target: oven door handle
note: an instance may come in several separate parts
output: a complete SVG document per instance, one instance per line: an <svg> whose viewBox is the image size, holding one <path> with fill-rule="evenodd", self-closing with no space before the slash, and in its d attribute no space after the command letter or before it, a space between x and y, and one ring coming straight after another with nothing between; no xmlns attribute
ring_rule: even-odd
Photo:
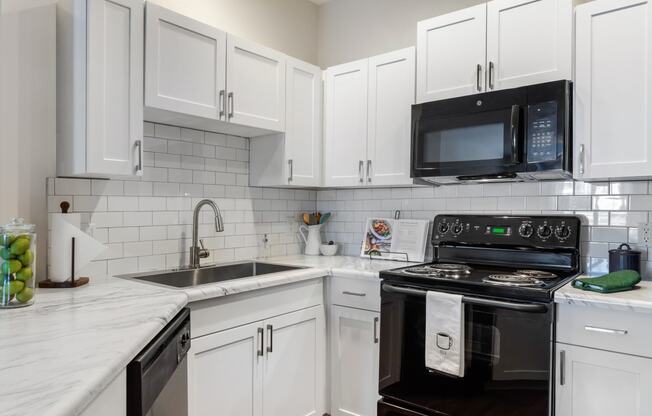
<svg viewBox="0 0 652 416"><path fill-rule="evenodd" d="M520 162L519 148L520 124L520 105L514 105L511 107L510 124L511 152L512 163L516 164Z"/></svg>
<svg viewBox="0 0 652 416"><path fill-rule="evenodd" d="M488 306L517 311L521 312L536 313L544 313L548 311L548 306L544 304L524 303L520 303L464 296L463 297L463 303L475 305ZM419 296L424 297L426 296L427 291L422 290L395 286L387 283L383 283L382 288L385 292Z"/></svg>

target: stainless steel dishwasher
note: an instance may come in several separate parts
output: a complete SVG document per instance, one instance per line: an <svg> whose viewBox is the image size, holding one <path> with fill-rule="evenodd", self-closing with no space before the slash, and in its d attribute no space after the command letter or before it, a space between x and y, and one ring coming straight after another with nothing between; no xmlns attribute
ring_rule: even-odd
<svg viewBox="0 0 652 416"><path fill-rule="evenodd" d="M188 416L187 379L187 363L186 356L191 344L190 327L190 308L184 308L177 315L127 366L127 416Z"/></svg>

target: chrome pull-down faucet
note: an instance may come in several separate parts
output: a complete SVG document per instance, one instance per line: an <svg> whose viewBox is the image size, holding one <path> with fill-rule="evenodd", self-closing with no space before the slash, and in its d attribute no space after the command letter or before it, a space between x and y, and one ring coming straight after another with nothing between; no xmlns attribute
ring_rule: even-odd
<svg viewBox="0 0 652 416"><path fill-rule="evenodd" d="M194 209L193 218L192 241L192 245L190 249L190 268L196 268L200 267L200 259L209 257L209 251L205 249L202 241L198 239L198 231L199 215L201 208L205 205L209 205L213 210L215 214L215 232L223 232L224 230L223 218L217 205L212 200L204 199L199 202Z"/></svg>

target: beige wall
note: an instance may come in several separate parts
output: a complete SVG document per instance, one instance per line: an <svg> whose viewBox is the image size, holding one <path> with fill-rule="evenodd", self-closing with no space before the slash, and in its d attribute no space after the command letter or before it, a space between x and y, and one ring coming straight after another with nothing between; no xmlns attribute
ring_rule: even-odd
<svg viewBox="0 0 652 416"><path fill-rule="evenodd" d="M416 44L416 22L425 19L486 2L486 0L332 0L320 6L319 13L319 37L318 41L319 57L319 65L323 68L414 45ZM572 0L577 5L591 0Z"/></svg>
<svg viewBox="0 0 652 416"><path fill-rule="evenodd" d="M317 40L318 6L306 0L150 0L172 10L239 36L278 50L297 58L314 64L318 63L318 44Z"/></svg>
<svg viewBox="0 0 652 416"><path fill-rule="evenodd" d="M421 20L485 2L485 0L332 0L320 6L319 17L319 65L324 68L330 66L414 45L416 44L416 23Z"/></svg>

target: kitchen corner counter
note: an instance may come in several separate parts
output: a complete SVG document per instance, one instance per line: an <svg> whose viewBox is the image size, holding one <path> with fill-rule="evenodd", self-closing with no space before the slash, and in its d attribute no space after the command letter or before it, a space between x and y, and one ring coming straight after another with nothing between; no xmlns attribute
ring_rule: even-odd
<svg viewBox="0 0 652 416"><path fill-rule="evenodd" d="M629 291L607 294L582 290L572 287L572 281L555 292L555 302L592 307L603 309L638 312L643 313L652 313L652 282L647 281L643 281L638 284L636 289Z"/></svg>
<svg viewBox="0 0 652 416"><path fill-rule="evenodd" d="M380 271L392 269L418 264L412 262L381 260L372 260L365 257L343 256L318 256L295 255L291 256L273 257L259 260L275 263L326 269L329 271L329 275L335 275L344 277L357 278L378 279Z"/></svg>
<svg viewBox="0 0 652 416"><path fill-rule="evenodd" d="M10 310L0 310L0 414L4 416L71 416L79 414L126 366L136 355L187 303L187 296L182 292L167 290L151 285L142 285L115 278L93 278L88 285L74 289L37 289L35 304L29 307Z"/></svg>

